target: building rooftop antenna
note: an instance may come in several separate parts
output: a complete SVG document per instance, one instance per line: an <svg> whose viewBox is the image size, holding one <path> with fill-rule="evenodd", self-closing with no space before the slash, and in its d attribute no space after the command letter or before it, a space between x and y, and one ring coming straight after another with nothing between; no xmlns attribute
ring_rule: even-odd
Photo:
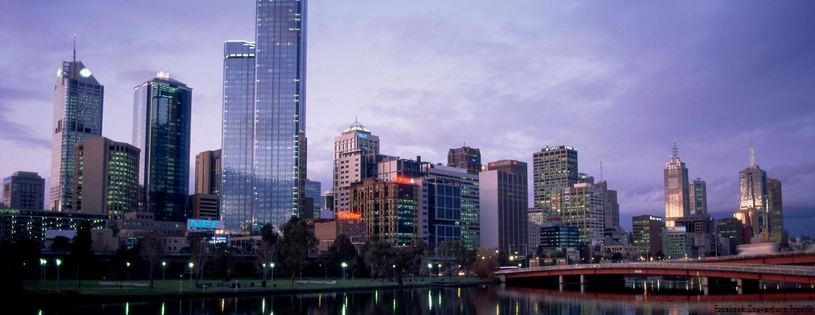
<svg viewBox="0 0 815 315"><path fill-rule="evenodd" d="M752 136L750 139L750 146L749 150L750 158L750 166L756 166L755 160L755 156L754 152Z"/></svg>
<svg viewBox="0 0 815 315"><path fill-rule="evenodd" d="M74 34L73 39L73 61L75 64L76 60L76 34Z"/></svg>

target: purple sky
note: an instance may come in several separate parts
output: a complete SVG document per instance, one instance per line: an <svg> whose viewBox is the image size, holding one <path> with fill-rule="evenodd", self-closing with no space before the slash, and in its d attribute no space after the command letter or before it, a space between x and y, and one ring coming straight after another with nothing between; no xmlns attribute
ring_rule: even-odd
<svg viewBox="0 0 815 315"><path fill-rule="evenodd" d="M307 120L309 178L330 189L332 140L356 118L382 140L382 153L445 163L448 149L465 145L480 148L484 162L512 158L531 163L533 153L547 146L568 145L578 149L580 171L600 178L600 164L611 189L618 189L622 225L630 230L632 215L649 214L664 216L663 170L675 139L691 177L707 180L709 210L717 218L729 216L738 206L738 172L749 164L748 147L752 137L758 166L782 181L786 227L792 235L804 234L809 217L815 218L815 30L815 1L715 1L647 2L483 1L313 1L309 3ZM72 36L77 33L78 57L105 87L104 136L117 141L131 142L133 87L154 77L162 69L194 89L192 153L220 148L223 41L254 38L254 1L154 1L120 2L98 1L7 1L0 6L0 63L4 76L0 86L0 178L22 170L49 176L53 86L62 61L71 59Z"/></svg>

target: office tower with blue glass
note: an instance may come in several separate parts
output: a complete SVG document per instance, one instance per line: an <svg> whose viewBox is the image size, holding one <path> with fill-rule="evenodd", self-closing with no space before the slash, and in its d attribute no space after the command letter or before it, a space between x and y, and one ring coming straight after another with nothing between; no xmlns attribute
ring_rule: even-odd
<svg viewBox="0 0 815 315"><path fill-rule="evenodd" d="M225 229L232 232L252 232L267 222L279 227L293 215L301 215L305 201L306 159L306 0L262 1L258 0L256 4L255 31L255 42L227 41L225 45L224 67L223 134L222 142L223 162L223 175L221 212L223 216Z"/></svg>
<svg viewBox="0 0 815 315"><path fill-rule="evenodd" d="M103 108L104 88L85 65L80 61L76 60L76 50L74 50L74 57L72 61L64 61L61 68L57 72L57 78L54 91L54 105L52 133L51 171L48 208L55 211L71 211L73 181L75 177L74 171L74 152L75 144L90 136L101 136L102 132Z"/></svg>
<svg viewBox="0 0 815 315"><path fill-rule="evenodd" d="M188 206L190 161L190 141L192 89L185 84L170 78L169 73L159 72L156 78L134 87L133 145L140 149L139 182L141 186L140 201L142 210L154 214L157 221L185 221L191 217Z"/></svg>

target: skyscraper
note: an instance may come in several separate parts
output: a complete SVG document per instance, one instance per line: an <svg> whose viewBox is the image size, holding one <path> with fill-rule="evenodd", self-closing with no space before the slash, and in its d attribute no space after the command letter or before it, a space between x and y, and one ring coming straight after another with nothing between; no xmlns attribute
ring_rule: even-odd
<svg viewBox="0 0 815 315"><path fill-rule="evenodd" d="M34 172L29 172L19 171L10 176L3 179L2 203L0 204L6 208L24 210L44 210L44 200L45 180Z"/></svg>
<svg viewBox="0 0 815 315"><path fill-rule="evenodd" d="M305 202L306 130L306 0L263 1L257 0L255 22L255 43L230 41L225 43L224 76L224 90L223 153L224 181L222 189L222 208L225 230L249 232L256 229L264 223L271 223L278 228L293 215L300 215Z"/></svg>
<svg viewBox="0 0 815 315"><path fill-rule="evenodd" d="M547 147L533 154L533 176L534 208L541 209L553 214L559 212L559 202L552 203L552 198L558 199L564 188L570 187L578 182L578 152L570 146L558 146L554 147Z"/></svg>
<svg viewBox="0 0 815 315"><path fill-rule="evenodd" d="M420 227L423 232L422 237L428 237L432 234L439 240L442 234L440 225L448 225L447 229L451 229L449 225L455 225L454 230L460 229L460 238L466 248L476 248L480 246L479 197L479 176L461 168L428 163L420 165L425 176L421 181L422 185L422 197L430 199L426 206L423 201L421 205L422 216L429 215L427 222L420 220ZM448 190L450 186L452 186L452 193ZM433 240L427 239L429 245ZM446 190L443 194L442 187ZM427 235L423 234L427 230Z"/></svg>
<svg viewBox="0 0 815 315"><path fill-rule="evenodd" d="M689 183L689 190L690 194L689 199L690 211L689 215L706 215L707 213L706 183L706 182L698 178Z"/></svg>
<svg viewBox="0 0 815 315"><path fill-rule="evenodd" d="M618 199L616 190L609 190L607 182L604 180L602 180L597 183L598 188L599 186L603 193L605 225L605 228L613 228L620 227L620 213Z"/></svg>
<svg viewBox="0 0 815 315"><path fill-rule="evenodd" d="M563 189L563 203L560 218L567 226L578 227L580 235L579 242L585 244L589 244L594 239L603 237L605 226L605 195L602 187L591 183L580 183Z"/></svg>
<svg viewBox="0 0 815 315"><path fill-rule="evenodd" d="M144 210L154 214L157 221L185 221L191 217L188 207L191 117L192 89L185 84L169 77L169 73L159 72L156 78L134 87L133 145L140 149L139 181L142 186L142 199Z"/></svg>
<svg viewBox="0 0 815 315"><path fill-rule="evenodd" d="M665 210L665 223L666 227L674 227L674 219L683 217L689 214L689 194L688 171L684 163L680 160L675 141L670 162L666 163L664 171Z"/></svg>
<svg viewBox="0 0 815 315"><path fill-rule="evenodd" d="M139 184L138 180L139 172L139 158L140 150L136 147L127 143L116 142L103 137L88 137L83 141L75 143L75 162L74 171L78 178L74 181L72 211L93 214L107 214L109 220L119 220L123 218L125 213L135 212L138 208Z"/></svg>
<svg viewBox="0 0 815 315"><path fill-rule="evenodd" d="M663 231L663 222L661 217L649 215L642 215L632 217L633 237L633 243L639 250L644 259L648 260L648 258L654 256L663 251L663 239L662 235Z"/></svg>
<svg viewBox="0 0 815 315"><path fill-rule="evenodd" d="M527 163L513 160L502 160L495 162L488 163L488 169L479 173L479 191L481 247L497 248L509 255L518 255L525 256L531 249L528 243L528 200Z"/></svg>
<svg viewBox="0 0 815 315"><path fill-rule="evenodd" d="M48 208L57 211L67 211L71 209L73 181L74 155L75 143L81 141L90 136L101 136L102 132L104 88L81 61L76 61L76 52L74 48L74 57L72 61L64 61L62 67L58 70L54 93L54 105L52 135L51 170L49 202Z"/></svg>
<svg viewBox="0 0 815 315"><path fill-rule="evenodd" d="M739 181L740 203L739 209L743 212L749 213L750 223L753 229L753 235L758 236L763 232L770 233L771 229L769 219L767 200L768 196L767 175L766 171L762 170L755 162L754 150L751 144L750 151L750 165L743 170L739 172ZM749 243L746 239L744 243Z"/></svg>
<svg viewBox="0 0 815 315"><path fill-rule="evenodd" d="M482 169L480 149L465 146L460 148L450 149L448 153L448 159L447 166L451 166L467 170L468 173L473 174L478 174Z"/></svg>
<svg viewBox="0 0 815 315"><path fill-rule="evenodd" d="M366 128L357 121L356 121L343 131L341 135L334 138L334 162L333 179L334 201L333 208L336 212L349 210L349 189L351 184L359 182L367 178L376 176L376 171L375 156L379 154L380 143L378 136L374 135Z"/></svg>
<svg viewBox="0 0 815 315"><path fill-rule="evenodd" d="M783 235L784 235L783 214L782 189L780 180L769 178L767 179L768 191L768 209L770 224L770 235L775 242L783 243L785 241Z"/></svg>
<svg viewBox="0 0 815 315"><path fill-rule="evenodd" d="M212 150L210 151L203 151L196 155L195 174L195 194L210 194L217 195L220 193L222 164L221 154L222 150Z"/></svg>

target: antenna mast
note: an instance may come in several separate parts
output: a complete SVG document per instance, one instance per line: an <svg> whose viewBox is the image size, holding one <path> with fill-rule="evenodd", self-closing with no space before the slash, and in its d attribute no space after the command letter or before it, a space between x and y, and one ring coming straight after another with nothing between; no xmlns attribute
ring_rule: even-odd
<svg viewBox="0 0 815 315"><path fill-rule="evenodd" d="M74 34L73 41L73 61L75 64L76 60L76 34Z"/></svg>
<svg viewBox="0 0 815 315"><path fill-rule="evenodd" d="M751 136L750 143L750 147L749 151L750 155L750 166L756 166L755 159L752 137Z"/></svg>

